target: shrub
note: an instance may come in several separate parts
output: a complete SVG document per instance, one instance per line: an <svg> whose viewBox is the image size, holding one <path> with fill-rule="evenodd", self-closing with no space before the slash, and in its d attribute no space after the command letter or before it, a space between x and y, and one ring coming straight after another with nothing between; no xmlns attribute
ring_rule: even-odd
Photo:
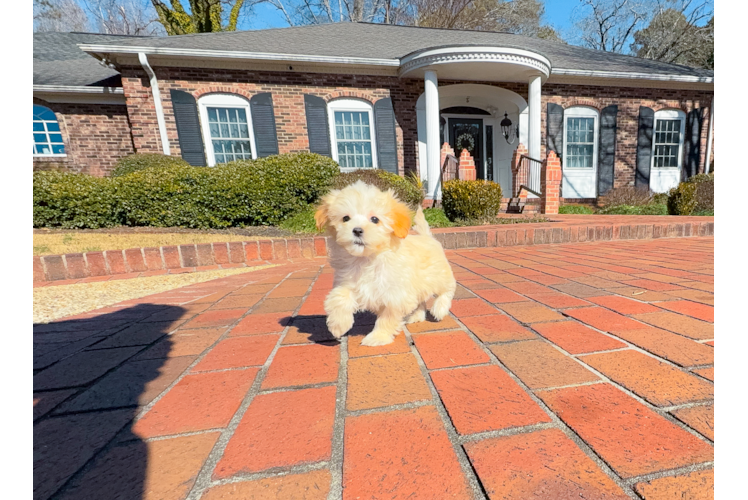
<svg viewBox="0 0 748 500"><path fill-rule="evenodd" d="M451 227L454 225L446 216L443 210L438 208L428 208L423 210L425 218L431 228L446 227Z"/></svg>
<svg viewBox="0 0 748 500"><path fill-rule="evenodd" d="M590 207L582 205L562 205L559 209L559 214L593 214L594 210Z"/></svg>
<svg viewBox="0 0 748 500"><path fill-rule="evenodd" d="M280 228L297 233L317 233L324 232L317 229L314 217L316 209L314 205L310 205L305 208L290 216L279 224Z"/></svg>
<svg viewBox="0 0 748 500"><path fill-rule="evenodd" d="M674 215L688 215L714 213L714 173L695 175L686 181L681 183L676 187L670 190L667 202L668 213Z"/></svg>
<svg viewBox="0 0 748 500"><path fill-rule="evenodd" d="M668 215L667 206L663 204L650 203L645 205L638 205L634 206L630 205L607 206L598 211L599 214L616 215Z"/></svg>
<svg viewBox="0 0 748 500"><path fill-rule="evenodd" d="M320 195L329 190L339 171L337 164L331 159L310 153L274 156L252 161L239 161L211 168L178 165L149 167L117 178L99 179L84 175L45 173L51 178L34 178L34 223L36 227L49 226L76 227L102 227L115 225L206 228L220 228L251 225L277 224L316 201ZM67 186L66 191L61 191L57 184Z"/></svg>
<svg viewBox="0 0 748 500"><path fill-rule="evenodd" d="M154 167L173 167L189 166L188 162L178 157L159 154L136 153L122 158L118 161L114 169L111 174L111 177L120 177L130 173Z"/></svg>
<svg viewBox="0 0 748 500"><path fill-rule="evenodd" d="M601 197L605 206L637 206L650 204L653 198L653 194L649 189L644 187L625 186L623 187L613 188Z"/></svg>
<svg viewBox="0 0 748 500"><path fill-rule="evenodd" d="M360 180L366 183L377 187L384 191L391 188L399 199L409 205L414 209L421 205L424 198L423 190L413 182L396 174L380 169L359 169L354 171L340 174L333 185L337 189L341 189Z"/></svg>
<svg viewBox="0 0 748 500"><path fill-rule="evenodd" d="M119 224L116 215L116 206L108 180L87 175L45 171L33 173L33 227L89 228L111 227Z"/></svg>
<svg viewBox="0 0 748 500"><path fill-rule="evenodd" d="M476 180L455 180L444 181L442 192L442 203L445 214L450 221L461 219L482 220L495 219L500 209L502 198L502 193L500 185L492 181Z"/></svg>

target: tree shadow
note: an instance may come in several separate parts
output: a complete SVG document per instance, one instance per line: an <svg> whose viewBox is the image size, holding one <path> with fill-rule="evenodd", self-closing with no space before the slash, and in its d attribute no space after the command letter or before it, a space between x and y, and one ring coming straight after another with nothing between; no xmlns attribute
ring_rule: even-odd
<svg viewBox="0 0 748 500"><path fill-rule="evenodd" d="M336 345L340 342L336 340L326 327L326 316L322 315L300 315L292 318L288 317L283 318L280 324L290 324L290 328L286 338L292 341L308 341L319 344L328 345ZM354 325L347 335L363 335L367 334L371 331L376 320L376 315L369 312L359 312L354 315Z"/></svg>
<svg viewBox="0 0 748 500"><path fill-rule="evenodd" d="M152 401L188 367L194 357L168 358L174 344L168 334L176 323L187 312L183 307L152 304L142 304L93 317L74 319L34 325L34 499L129 499L138 500L143 498L148 462L147 444L131 431L133 419L143 407Z"/></svg>

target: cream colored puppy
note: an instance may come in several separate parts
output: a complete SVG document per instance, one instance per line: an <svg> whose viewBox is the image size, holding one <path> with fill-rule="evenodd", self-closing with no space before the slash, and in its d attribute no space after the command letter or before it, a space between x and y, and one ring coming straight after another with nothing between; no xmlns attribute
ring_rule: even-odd
<svg viewBox="0 0 748 500"><path fill-rule="evenodd" d="M330 262L334 270L334 286L324 302L328 329L337 339L349 331L354 324L354 312L366 310L375 313L377 318L373 331L363 339L362 345L377 346L391 343L404 323L423 321L426 317L426 300L437 296L429 312L439 321L448 314L456 287L456 281L440 243L433 238L420 207L415 216L415 229L418 235L409 235L412 211L396 198L391 189L386 193L375 187L359 181L341 190L334 190L324 197L315 217L318 228L327 226L333 239L330 250Z"/></svg>

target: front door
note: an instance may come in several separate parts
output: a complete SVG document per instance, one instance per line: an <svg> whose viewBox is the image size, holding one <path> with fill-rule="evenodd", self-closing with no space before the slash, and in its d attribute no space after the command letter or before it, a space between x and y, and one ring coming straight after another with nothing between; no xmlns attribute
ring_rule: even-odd
<svg viewBox="0 0 748 500"><path fill-rule="evenodd" d="M562 191L562 198L596 198L597 191L597 112L584 108L577 110L575 114L567 113L565 117L564 152L562 163L563 172Z"/></svg>
<svg viewBox="0 0 748 500"><path fill-rule="evenodd" d="M467 149L473 157L476 169L476 175L477 179L485 179L485 173L483 157L483 120L471 118L448 118L449 144L454 150L458 159L463 149Z"/></svg>

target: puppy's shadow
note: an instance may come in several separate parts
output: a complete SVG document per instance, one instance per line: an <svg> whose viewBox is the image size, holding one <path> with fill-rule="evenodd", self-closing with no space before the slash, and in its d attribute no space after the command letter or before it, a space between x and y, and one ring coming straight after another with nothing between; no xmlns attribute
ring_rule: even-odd
<svg viewBox="0 0 748 500"><path fill-rule="evenodd" d="M340 343L328 330L326 324L326 316L322 315L302 315L291 318L287 317L281 319L281 324L291 324L286 339L292 342L300 342L309 341L319 344L332 346ZM369 312L362 312L354 314L354 326L348 333L349 336L354 335L366 335L371 331L376 320L376 315Z"/></svg>

